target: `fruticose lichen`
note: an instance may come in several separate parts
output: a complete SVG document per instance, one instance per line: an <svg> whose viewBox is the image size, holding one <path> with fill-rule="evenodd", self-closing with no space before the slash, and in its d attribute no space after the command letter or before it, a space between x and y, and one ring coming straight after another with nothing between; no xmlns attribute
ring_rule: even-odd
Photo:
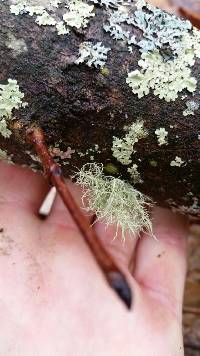
<svg viewBox="0 0 200 356"><path fill-rule="evenodd" d="M125 232L128 231L134 235L138 235L141 231L150 232L152 231L152 226L147 208L150 204L149 198L145 196L123 180L109 176L105 176L103 173L103 165L99 165L95 163L91 163L83 166L77 176L77 183L83 187L83 199L84 209L88 212L95 212L97 219L105 220L107 225L114 224L116 225L116 237L120 228L123 240L125 237Z"/></svg>
<svg viewBox="0 0 200 356"><path fill-rule="evenodd" d="M186 116L190 115L194 115L194 111L198 110L199 106L199 103L194 101L195 100L189 100L191 101L187 101L186 104L186 109L183 111L183 115Z"/></svg>
<svg viewBox="0 0 200 356"><path fill-rule="evenodd" d="M160 129L156 129L155 132L156 135L158 140L158 144L159 146L166 145L168 144L167 140L168 132L164 129L166 128L158 128Z"/></svg>
<svg viewBox="0 0 200 356"><path fill-rule="evenodd" d="M77 64L85 62L90 68L93 64L97 69L98 66L102 67L105 65L107 58L107 54L110 49L103 46L101 42L97 42L96 44L92 44L91 42L82 42L79 49L79 58L74 62Z"/></svg>
<svg viewBox="0 0 200 356"><path fill-rule="evenodd" d="M180 167L185 163L180 157L176 156L174 160L170 162L170 166L175 166Z"/></svg>
<svg viewBox="0 0 200 356"><path fill-rule="evenodd" d="M135 152L133 147L135 143L136 143L141 139L146 137L148 132L144 129L144 125L143 121L138 121L134 123L128 128L128 133L126 134L124 138L119 138L115 137L113 138L112 153L115 158L121 163L124 165L128 165L132 162L131 155Z"/></svg>

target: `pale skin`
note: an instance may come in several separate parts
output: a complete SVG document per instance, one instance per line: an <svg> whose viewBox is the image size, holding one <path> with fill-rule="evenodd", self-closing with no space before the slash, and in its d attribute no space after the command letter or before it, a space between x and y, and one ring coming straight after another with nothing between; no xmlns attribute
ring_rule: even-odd
<svg viewBox="0 0 200 356"><path fill-rule="evenodd" d="M155 208L152 213L154 234L158 240L144 235L139 239L128 237L123 245L120 238L113 240L114 227L106 231L103 223L96 223L95 228L99 237L125 273L131 287L134 301L130 312L126 308L107 284L93 256L84 241L77 227L58 197L49 216L44 222L37 217L39 207L49 188L43 176L17 166L7 165L1 161L0 168L0 303L0 356L183 356L182 317L182 305L186 268L186 247L187 225L186 219L165 209ZM69 187L77 201L81 201L79 188L68 182Z"/></svg>

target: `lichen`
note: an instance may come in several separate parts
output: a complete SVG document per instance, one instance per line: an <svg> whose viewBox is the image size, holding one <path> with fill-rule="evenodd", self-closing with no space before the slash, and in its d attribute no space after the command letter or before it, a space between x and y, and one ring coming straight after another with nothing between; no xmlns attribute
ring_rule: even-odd
<svg viewBox="0 0 200 356"><path fill-rule="evenodd" d="M183 112L183 115L186 116L190 115L194 115L194 111L198 110L199 108L199 103L194 101L195 100L190 100L186 102L186 108Z"/></svg>
<svg viewBox="0 0 200 356"><path fill-rule="evenodd" d="M36 24L37 23L41 26L54 26L56 25L56 21L47 11L43 11L43 13L42 14L37 16L36 20Z"/></svg>
<svg viewBox="0 0 200 356"><path fill-rule="evenodd" d="M135 12L135 16L129 18L127 22L139 28L142 32L143 39L136 43L142 53L139 63L141 70L137 69L129 73L126 81L132 89L133 93L138 95L139 98L150 93L150 89L153 89L153 93L168 102L173 101L178 97L178 93L185 89L193 93L196 89L197 81L191 74L191 69L195 62L195 57L200 58L200 32L193 28L190 22L181 20L174 15L168 14L159 9L157 9L150 5L143 2L140 5L140 9Z"/></svg>
<svg viewBox="0 0 200 356"><path fill-rule="evenodd" d="M119 138L115 137L113 138L112 153L115 158L121 163L124 165L129 165L132 161L131 156L134 152L134 148L133 147L139 140L140 139L145 138L147 135L147 131L143 128L144 124L143 121L136 121L136 122L132 124L129 128L127 133L124 138Z"/></svg>
<svg viewBox="0 0 200 356"><path fill-rule="evenodd" d="M8 79L8 84L0 84L0 119L5 118L9 118L9 120L12 116L12 110L14 109L18 109L27 105L27 103L22 101L23 97L24 99L24 94L21 92L16 80L12 79Z"/></svg>
<svg viewBox="0 0 200 356"><path fill-rule="evenodd" d="M107 8L118 8L118 6L124 1L120 0L92 0L90 1L101 6L105 6Z"/></svg>
<svg viewBox="0 0 200 356"><path fill-rule="evenodd" d="M9 32L8 37L5 43L5 44L9 49L13 50L13 55L16 56L20 55L22 53L27 52L27 50L28 50L25 42L23 38L19 39L16 37L11 33L10 34Z"/></svg>
<svg viewBox="0 0 200 356"><path fill-rule="evenodd" d="M174 166L179 167L184 166L182 165L186 162L184 161L179 157L177 156L176 155L175 159L170 162L170 166Z"/></svg>
<svg viewBox="0 0 200 356"><path fill-rule="evenodd" d="M147 208L150 204L150 199L135 189L129 184L118 178L103 175L103 165L98 165L95 163L91 163L83 166L77 175L77 183L81 185L83 189L83 201L84 209L88 212L95 212L97 219L104 220L106 225L115 224L116 226L116 237L120 228L123 240L125 237L125 232L128 231L134 235L138 235L141 231L152 232L152 226Z"/></svg>
<svg viewBox="0 0 200 356"><path fill-rule="evenodd" d="M5 138L9 138L11 136L12 132L8 129L6 120L5 119L1 119L0 122L0 134Z"/></svg>
<svg viewBox="0 0 200 356"><path fill-rule="evenodd" d="M178 97L178 93L182 91L183 89L187 89L191 93L195 91L197 82L195 78L191 76L191 69L187 66L194 64L194 51L187 51L187 47L185 50L185 55L178 57L171 61L164 61L161 55L157 49L151 52L146 53L142 53L141 59L138 63L141 68L141 71L137 70L128 73L128 77L126 80L127 83L131 88L134 94L137 94L139 98L150 93L150 89L154 89L153 90L154 95L159 96L160 99L164 99L168 102L173 101Z"/></svg>
<svg viewBox="0 0 200 356"><path fill-rule="evenodd" d="M167 139L168 133L165 128L158 128L160 129L156 129L155 132L156 135L158 140L158 145L160 146L165 145L169 144L168 143Z"/></svg>
<svg viewBox="0 0 200 356"><path fill-rule="evenodd" d="M134 183L132 184L137 184L141 183L139 184L143 183L143 179L142 181L139 171L138 173L138 166L137 164L133 164L132 166L127 169L127 172L130 174L132 182Z"/></svg>
<svg viewBox="0 0 200 356"><path fill-rule="evenodd" d="M9 155L7 151L5 150L0 149L0 160L7 161L9 163L13 163L12 160L12 155Z"/></svg>
<svg viewBox="0 0 200 356"><path fill-rule="evenodd" d="M81 28L82 27L86 27L91 17L95 16L94 10L94 6L93 5L89 5L80 0L71 0L66 6L69 10L63 15L63 19L66 23L68 25L71 27Z"/></svg>
<svg viewBox="0 0 200 356"><path fill-rule="evenodd" d="M69 34L69 32L70 32L68 28L67 29L63 21L59 21L56 25L56 27L58 35L62 35Z"/></svg>
<svg viewBox="0 0 200 356"><path fill-rule="evenodd" d="M110 49L103 46L101 42L97 42L96 44L92 44L91 42L82 42L79 48L79 58L74 62L77 64L85 62L90 68L93 64L97 69L98 66L102 67L105 65L107 58L107 54Z"/></svg>

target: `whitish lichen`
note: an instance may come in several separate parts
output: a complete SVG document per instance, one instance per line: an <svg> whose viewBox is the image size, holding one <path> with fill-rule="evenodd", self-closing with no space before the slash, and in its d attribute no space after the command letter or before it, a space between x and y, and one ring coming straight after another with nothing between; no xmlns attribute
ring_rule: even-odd
<svg viewBox="0 0 200 356"><path fill-rule="evenodd" d="M186 109L183 111L183 115L186 116L190 115L194 115L194 111L198 110L199 106L199 103L194 101L195 100L189 100L191 101L187 101L186 104Z"/></svg>
<svg viewBox="0 0 200 356"><path fill-rule="evenodd" d="M19 39L16 37L11 33L8 34L7 42L6 40L5 44L9 49L13 50L13 55L16 56L21 54L22 53L27 52L28 49L27 48L25 41L23 39Z"/></svg>
<svg viewBox="0 0 200 356"><path fill-rule="evenodd" d="M40 26L44 25L42 26L54 26L56 25L56 21L47 11L43 11L43 13L42 14L37 16L36 20L36 24L37 22Z"/></svg>
<svg viewBox="0 0 200 356"><path fill-rule="evenodd" d="M89 5L80 0L74 0L69 2L66 6L68 10L63 16L63 20L71 27L81 28L82 27L86 27L91 17L95 16L94 10L94 6L93 5Z"/></svg>
<svg viewBox="0 0 200 356"><path fill-rule="evenodd" d="M5 138L9 138L11 136L12 132L8 129L6 120L5 119L1 119L0 122L0 134Z"/></svg>
<svg viewBox="0 0 200 356"><path fill-rule="evenodd" d="M79 58L74 62L77 64L85 62L90 68L93 64L97 69L98 66L102 67L104 66L107 59L107 54L110 49L103 46L101 42L97 42L96 44L92 44L91 42L84 42L80 44L79 53Z"/></svg>
<svg viewBox="0 0 200 356"><path fill-rule="evenodd" d="M69 34L69 32L70 32L68 28L67 29L63 21L59 21L56 25L56 30L57 28L58 35L62 35Z"/></svg>
<svg viewBox="0 0 200 356"><path fill-rule="evenodd" d="M142 231L152 231L152 226L147 208L150 204L149 198L145 196L134 188L129 184L120 179L109 176L105 176L103 173L103 166L95 163L91 163L83 166L79 173L77 175L77 183L81 185L84 191L83 198L84 209L89 212L95 212L97 219L104 219L107 225L114 224L116 225L116 236L120 228L123 240L125 237L125 232L128 231L134 235L136 235Z"/></svg>
<svg viewBox="0 0 200 356"><path fill-rule="evenodd" d="M168 132L164 129L166 128L158 128L160 129L156 129L155 132L156 135L158 140L158 144L159 146L166 145L168 144L167 140Z"/></svg>
<svg viewBox="0 0 200 356"><path fill-rule="evenodd" d="M175 159L170 162L170 166L175 166L180 167L185 163L180 157L176 156Z"/></svg>
<svg viewBox="0 0 200 356"><path fill-rule="evenodd" d="M115 137L113 138L112 153L115 158L124 165L128 165L132 162L131 155L135 152L133 147L135 143L136 143L141 139L146 137L148 132L144 129L143 124L144 126L143 121L137 121L130 126L127 133L124 138L119 138Z"/></svg>

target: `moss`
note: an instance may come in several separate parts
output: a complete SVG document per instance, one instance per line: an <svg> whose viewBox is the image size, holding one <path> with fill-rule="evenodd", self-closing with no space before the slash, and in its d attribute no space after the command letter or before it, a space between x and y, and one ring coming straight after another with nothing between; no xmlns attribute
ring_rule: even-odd
<svg viewBox="0 0 200 356"><path fill-rule="evenodd" d="M105 165L104 169L107 174L114 175L118 173L118 169L113 163L109 163Z"/></svg>
<svg viewBox="0 0 200 356"><path fill-rule="evenodd" d="M157 161L153 160L150 160L149 163L152 167L157 167L158 164Z"/></svg>

